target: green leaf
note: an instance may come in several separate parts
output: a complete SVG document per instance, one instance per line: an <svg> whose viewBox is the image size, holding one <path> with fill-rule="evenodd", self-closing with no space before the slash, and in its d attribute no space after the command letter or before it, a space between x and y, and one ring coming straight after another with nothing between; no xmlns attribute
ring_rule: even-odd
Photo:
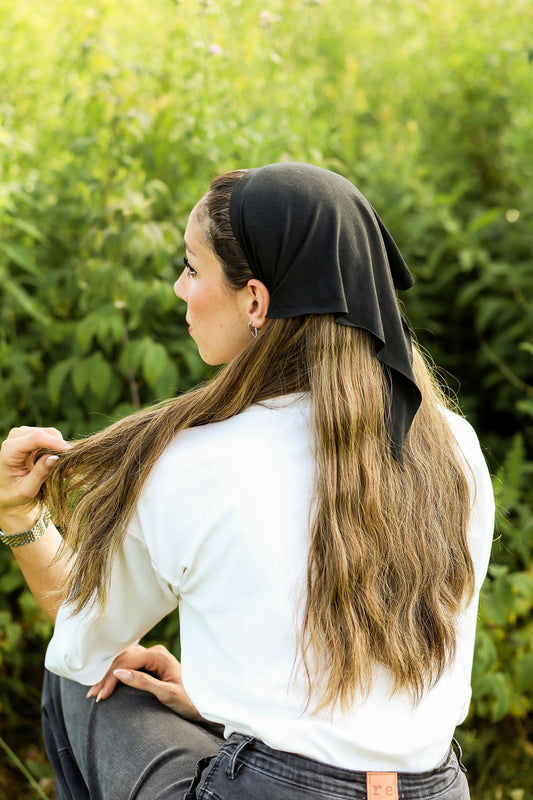
<svg viewBox="0 0 533 800"><path fill-rule="evenodd" d="M174 349L175 353L182 357L185 364L190 373L192 382L197 382L205 378L206 372L206 366L199 357L196 346L192 340L188 338L174 343Z"/></svg>
<svg viewBox="0 0 533 800"><path fill-rule="evenodd" d="M483 593L480 601L480 605L486 618L492 623L502 627L507 624L515 609L515 597L510 583L506 578L502 578L489 585Z"/></svg>
<svg viewBox="0 0 533 800"><path fill-rule="evenodd" d="M82 353L87 353L90 348L92 340L96 332L96 326L97 324L94 313L79 322L76 329L76 339L81 349Z"/></svg>
<svg viewBox="0 0 533 800"><path fill-rule="evenodd" d="M47 239L42 232L32 223L27 220L15 217L10 217L10 224L26 233L30 236L38 241L43 242Z"/></svg>
<svg viewBox="0 0 533 800"><path fill-rule="evenodd" d="M69 358L55 364L48 373L47 384L48 393L54 407L55 406L59 405L62 387L66 377L72 368L74 362L74 358Z"/></svg>
<svg viewBox="0 0 533 800"><path fill-rule="evenodd" d="M487 585L482 593L480 604L483 612L488 620L503 627L510 623L514 624L517 617L528 613L533 607L533 575L523 571L500 576ZM489 571L494 575L494 567Z"/></svg>
<svg viewBox="0 0 533 800"><path fill-rule="evenodd" d="M510 451L508 453L505 464L505 472L506 482L516 490L517 490L522 479L524 466L525 454L525 447L523 439L520 434L516 434L513 439Z"/></svg>
<svg viewBox="0 0 533 800"><path fill-rule="evenodd" d="M36 264L35 258L31 252L25 248L12 242L0 241L0 251L3 251L7 257L28 273L36 277L40 276L40 271Z"/></svg>
<svg viewBox="0 0 533 800"><path fill-rule="evenodd" d="M533 575L527 572L517 572L519 573L514 573L509 576L509 580L513 590L525 603L533 605Z"/></svg>
<svg viewBox="0 0 533 800"><path fill-rule="evenodd" d="M31 317L42 324L47 325L51 323L50 318L44 313L40 307L27 293L11 280L0 273L0 288L2 288L11 295L25 312Z"/></svg>
<svg viewBox="0 0 533 800"><path fill-rule="evenodd" d="M467 230L468 234L473 234L478 232L484 228L490 226L493 222L502 217L502 210L499 208L494 208L485 211L473 218L468 225Z"/></svg>
<svg viewBox="0 0 533 800"><path fill-rule="evenodd" d="M101 353L95 353L89 360L87 364L88 374L88 382L91 389L98 397L102 397L106 395L112 379L112 370L109 364L103 357Z"/></svg>
<svg viewBox="0 0 533 800"><path fill-rule="evenodd" d="M515 672L518 690L522 692L529 692L533 691L533 653L529 653L515 661Z"/></svg>
<svg viewBox="0 0 533 800"><path fill-rule="evenodd" d="M161 399L173 396L176 392L178 385L178 374L179 376L177 365L168 357L165 368L158 378L153 387L157 399Z"/></svg>
<svg viewBox="0 0 533 800"><path fill-rule="evenodd" d="M490 671L496 662L498 656L497 649L488 632L479 628L476 638L476 642L474 664L474 672L477 678L478 678Z"/></svg>
<svg viewBox="0 0 533 800"><path fill-rule="evenodd" d="M125 327L123 317L114 309L110 309L108 313L99 315L98 321L97 334L98 341L104 344L111 342L117 343L122 341Z"/></svg>
<svg viewBox="0 0 533 800"><path fill-rule="evenodd" d="M167 366L169 361L168 355L164 346L159 343L150 343L144 354L143 361L143 373L149 385L153 387Z"/></svg>
<svg viewBox="0 0 533 800"><path fill-rule="evenodd" d="M487 697L489 702L490 716L493 722L499 721L507 714L511 705L513 698L513 688L511 680L509 676L502 672L488 673L480 679L477 688L477 694L482 697Z"/></svg>
<svg viewBox="0 0 533 800"><path fill-rule="evenodd" d="M523 414L529 415L529 416L533 417L533 400L524 399L526 400L519 401L516 406L518 411Z"/></svg>
<svg viewBox="0 0 533 800"><path fill-rule="evenodd" d="M500 297L493 297L491 298L485 298L483 304L479 306L478 312L475 318L475 324L476 332L480 334L484 333L496 320L501 318L502 310L502 301Z"/></svg>
<svg viewBox="0 0 533 800"><path fill-rule="evenodd" d="M72 381L74 389L77 395L81 397L84 393L88 385L89 377L88 365L87 360L80 360L75 363L71 375Z"/></svg>
<svg viewBox="0 0 533 800"><path fill-rule="evenodd" d="M150 340L146 338L141 339L132 339L126 344L121 353L119 361L121 369L125 371L130 370L134 374L141 368L145 354L150 346Z"/></svg>

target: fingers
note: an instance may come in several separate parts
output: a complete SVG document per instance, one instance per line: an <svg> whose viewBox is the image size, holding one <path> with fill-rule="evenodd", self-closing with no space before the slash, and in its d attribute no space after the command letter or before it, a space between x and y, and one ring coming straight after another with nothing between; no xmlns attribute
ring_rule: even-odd
<svg viewBox="0 0 533 800"><path fill-rule="evenodd" d="M51 474L58 460L58 456L42 456L35 464L30 473L25 477L20 479L17 485L17 490L19 495L22 499L31 500L38 494L42 485Z"/></svg>
<svg viewBox="0 0 533 800"><path fill-rule="evenodd" d="M0 454L1 458L0 465L3 471L16 471L20 469L21 473L32 468L34 455L41 449L63 452L73 446L64 440L61 434L55 429L23 428L11 429L8 436L2 443L0 447Z"/></svg>
<svg viewBox="0 0 533 800"><path fill-rule="evenodd" d="M90 688L86 697L96 697L97 701L101 699L105 699L110 696L116 687L118 680L113 674L114 669L127 668L138 669L144 666L146 658L147 649L140 645L133 645L115 658L112 663L110 668L102 680Z"/></svg>
<svg viewBox="0 0 533 800"><path fill-rule="evenodd" d="M161 690L161 685L166 686L162 681L144 672L124 669L115 669L113 675L120 681L140 690L148 692L154 695L158 699L164 702L161 698L164 696L167 701L171 695L171 691L166 692Z"/></svg>
<svg viewBox="0 0 533 800"><path fill-rule="evenodd" d="M151 676L144 672L130 669L118 668L107 674L105 678L99 683L90 688L86 696L89 697L95 696L97 702L108 698L113 692L119 681L138 689L152 693L159 699L163 697L168 701L172 696L172 692L161 690L159 685L164 683L158 679Z"/></svg>
<svg viewBox="0 0 533 800"><path fill-rule="evenodd" d="M59 456L49 455L44 455L33 465L31 469L24 469L17 470L18 474L12 475L9 478L2 481L2 494L3 504L10 507L29 504L38 494L42 485L52 473L58 461Z"/></svg>
<svg viewBox="0 0 533 800"><path fill-rule="evenodd" d="M136 670L143 669L149 672L154 673L160 678L165 679L181 679L181 668L179 663L175 657L162 645L157 645L147 648L140 645L134 645L117 656L113 662L108 674L112 673L116 669L123 668Z"/></svg>
<svg viewBox="0 0 533 800"><path fill-rule="evenodd" d="M86 696L87 698L94 697L96 698L96 702L100 702L100 700L108 698L114 691L119 681L113 674L108 674L103 680L90 688Z"/></svg>
<svg viewBox="0 0 533 800"><path fill-rule="evenodd" d="M20 426L10 430L6 440L11 440L31 437L41 439L47 442L47 444L38 444L38 446L45 447L49 446L55 448L58 442L64 442L63 437L60 431L53 427L40 427Z"/></svg>
<svg viewBox="0 0 533 800"><path fill-rule="evenodd" d="M115 658L108 672L101 681L90 688L86 697L96 697L97 702L108 698L114 691L119 681L140 690L153 694L160 702L187 719L197 720L202 718L186 693L181 680L181 664L162 644L147 649L139 645L134 645Z"/></svg>
<svg viewBox="0 0 533 800"><path fill-rule="evenodd" d="M35 462L35 454L41 449L62 452L71 447L56 428L32 428L24 426L12 429L0 448L0 501L4 507L25 506L36 497L42 485L50 475L57 463L58 457L54 454L45 454Z"/></svg>
<svg viewBox="0 0 533 800"><path fill-rule="evenodd" d="M136 670L122 668L118 668L104 678L102 682L92 687L87 694L87 697L96 696L96 703L108 698L113 692L119 681L138 689L152 694L163 703L167 705L173 700L174 693L171 685L164 682L144 672Z"/></svg>
<svg viewBox="0 0 533 800"><path fill-rule="evenodd" d="M169 679L181 679L181 666L179 662L172 653L162 645L158 644L144 650L142 667L151 672L156 673L160 678Z"/></svg>
<svg viewBox="0 0 533 800"><path fill-rule="evenodd" d="M10 436L17 437L24 435L30 432L34 432L39 431L47 433L51 435L59 438L63 438L61 432L57 428L53 427L25 426L19 426L11 429L10 433L8 435L8 439Z"/></svg>
<svg viewBox="0 0 533 800"><path fill-rule="evenodd" d="M188 719L201 719L200 714L187 695L181 682L173 682L156 678L144 672L124 669L118 669L112 674L122 682L137 689L150 693L160 702L178 714Z"/></svg>

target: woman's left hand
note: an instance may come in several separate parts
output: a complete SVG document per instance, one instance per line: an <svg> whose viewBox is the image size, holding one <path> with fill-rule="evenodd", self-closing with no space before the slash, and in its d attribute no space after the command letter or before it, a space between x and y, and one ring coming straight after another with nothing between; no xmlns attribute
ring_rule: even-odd
<svg viewBox="0 0 533 800"><path fill-rule="evenodd" d="M57 456L44 455L36 461L36 455L41 448L61 452L70 447L69 443L65 442L60 432L54 428L34 428L23 426L12 429L0 448L0 522L5 524L4 533L16 533L31 527L37 521L34 506L38 505L37 498L42 485L52 472L57 461Z"/></svg>
<svg viewBox="0 0 533 800"><path fill-rule="evenodd" d="M203 719L187 695L182 684L180 663L162 644L147 648L140 645L134 645L115 658L110 669L102 681L92 687L86 697L96 696L97 702L111 696L119 681L152 694L163 704L184 718L198 722Z"/></svg>

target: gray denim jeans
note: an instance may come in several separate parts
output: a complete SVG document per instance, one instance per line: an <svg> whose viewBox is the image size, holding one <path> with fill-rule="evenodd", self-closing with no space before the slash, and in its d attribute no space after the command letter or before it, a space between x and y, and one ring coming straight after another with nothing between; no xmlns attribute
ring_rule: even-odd
<svg viewBox="0 0 533 800"><path fill-rule="evenodd" d="M199 761L196 777L184 800L229 800L235 798L246 800L384 800L395 797L399 800L469 800L470 795L465 775L452 747L441 765L433 770L421 773L398 773L396 777L397 795L392 794L392 787L385 786L377 774L372 786L367 788L367 773L338 768L297 754L276 751L252 737L234 733L216 756Z"/></svg>
<svg viewBox="0 0 533 800"><path fill-rule="evenodd" d="M226 743L220 726L191 723L161 705L153 696L120 684L111 697L97 704L93 698L86 699L87 687L46 672L43 690L43 731L48 754L56 775L57 800L290 800L386 800L390 796L375 785L367 795L367 773L338 768L298 755L274 750L253 737L234 734ZM448 756L437 769L422 773L397 773L398 800L469 800L470 796L465 775L451 747Z"/></svg>

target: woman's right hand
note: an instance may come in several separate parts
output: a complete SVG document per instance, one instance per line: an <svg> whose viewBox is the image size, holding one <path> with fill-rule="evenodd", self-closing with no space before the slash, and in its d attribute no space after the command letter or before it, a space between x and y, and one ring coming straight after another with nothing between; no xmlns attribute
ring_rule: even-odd
<svg viewBox="0 0 533 800"><path fill-rule="evenodd" d="M185 691L181 675L181 664L162 644L148 648L138 645L133 645L116 657L104 678L89 690L87 697L95 696L97 701L108 698L113 692L119 682L153 694L160 702L184 718L194 721L199 721L203 719Z"/></svg>
<svg viewBox="0 0 533 800"><path fill-rule="evenodd" d="M57 461L57 456L44 455L36 460L36 454L42 448L61 452L71 447L56 428L38 428L25 426L12 429L0 448L0 529L7 534L20 532L31 528L37 520L38 514L35 509L37 497L42 485L52 472Z"/></svg>

